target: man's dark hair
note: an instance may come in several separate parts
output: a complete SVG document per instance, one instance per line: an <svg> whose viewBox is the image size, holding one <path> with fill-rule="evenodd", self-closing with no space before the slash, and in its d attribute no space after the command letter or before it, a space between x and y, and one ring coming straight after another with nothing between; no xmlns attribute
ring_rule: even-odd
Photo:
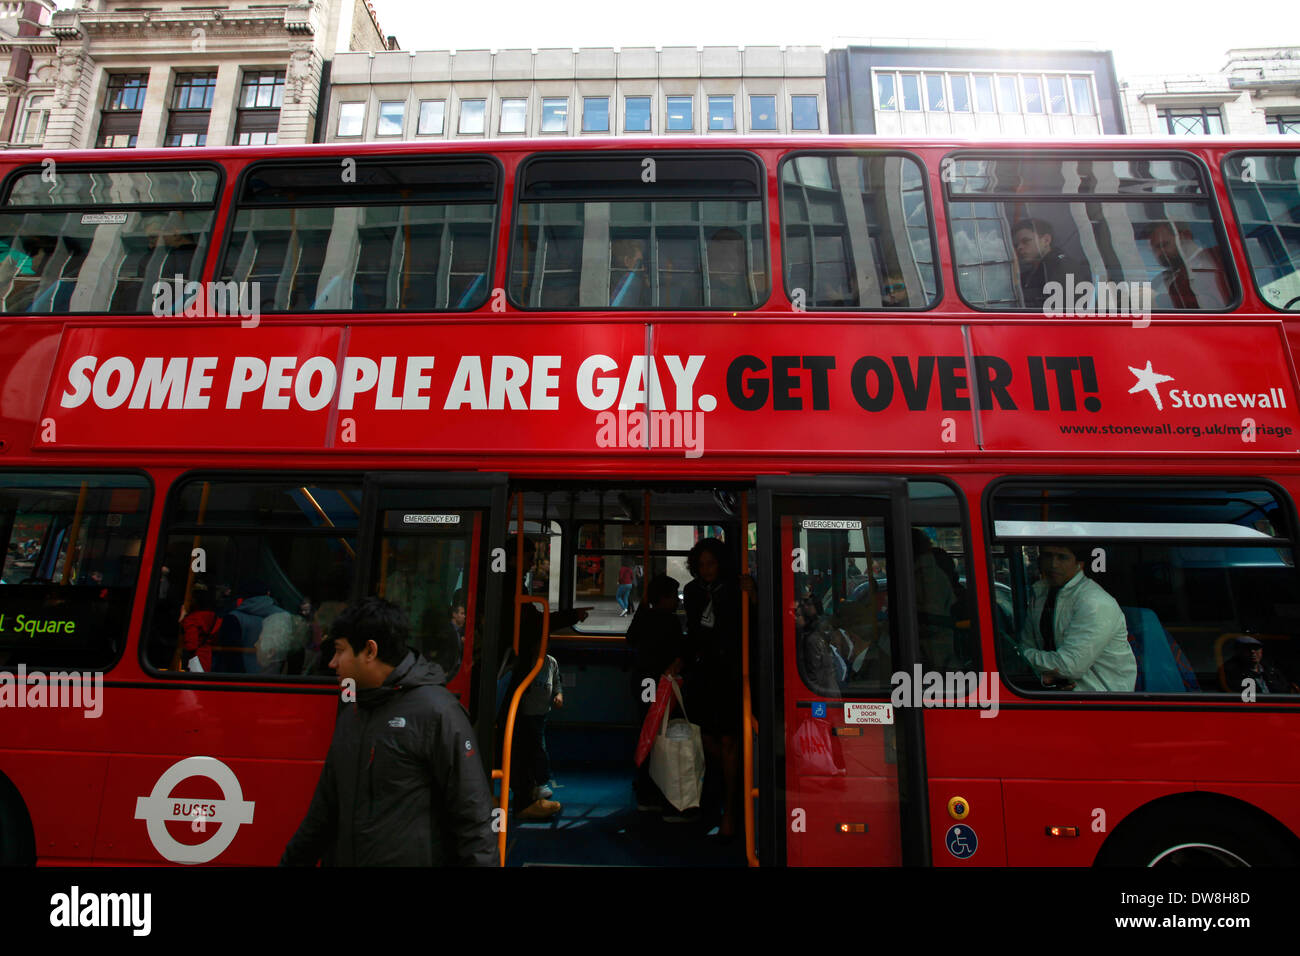
<svg viewBox="0 0 1300 956"><path fill-rule="evenodd" d="M457 607L467 607L465 592L464 588L458 588L453 593L450 605L450 610L454 611Z"/></svg>
<svg viewBox="0 0 1300 956"><path fill-rule="evenodd" d="M408 652L407 643L410 636L410 626L405 612L397 605L382 598L372 596L348 607L335 618L329 630L330 637L346 639L355 654L359 654L372 639L377 645L379 660L394 666L401 663Z"/></svg>
<svg viewBox="0 0 1300 956"><path fill-rule="evenodd" d="M658 575L649 582L647 590L646 602L647 606L655 606L659 600L670 596L676 599L679 589L679 581L666 575Z"/></svg>
<svg viewBox="0 0 1300 956"><path fill-rule="evenodd" d="M1054 230L1052 226L1044 220L1035 218L1027 218L1016 221L1013 225L1011 230L1013 236L1018 231L1025 229L1031 230L1039 236L1046 236L1054 238Z"/></svg>
<svg viewBox="0 0 1300 956"><path fill-rule="evenodd" d="M1091 544L1080 539L1069 539L1065 540L1043 542L1039 547L1040 556L1043 548L1052 547L1063 549L1073 554L1076 560L1086 565L1091 555L1093 549Z"/></svg>

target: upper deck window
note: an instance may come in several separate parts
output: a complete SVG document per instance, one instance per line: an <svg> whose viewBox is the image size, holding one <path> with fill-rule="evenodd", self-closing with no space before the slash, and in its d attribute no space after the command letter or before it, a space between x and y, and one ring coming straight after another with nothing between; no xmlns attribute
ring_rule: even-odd
<svg viewBox="0 0 1300 956"><path fill-rule="evenodd" d="M1300 155L1293 152L1233 156L1224 162L1224 174L1257 291L1265 303L1279 310L1300 311Z"/></svg>
<svg viewBox="0 0 1300 956"><path fill-rule="evenodd" d="M61 163L53 176L44 169L27 169L11 177L0 212L0 313L54 313L85 312L154 313L154 285L160 282L172 284L178 275L187 281L199 277L210 233L221 178L214 169L81 169Z"/></svg>
<svg viewBox="0 0 1300 956"><path fill-rule="evenodd" d="M513 240L509 292L513 302L530 309L753 308L767 298L769 288L762 194L763 169L754 158L743 154L636 153L534 158L521 171L519 208Z"/></svg>
<svg viewBox="0 0 1300 956"><path fill-rule="evenodd" d="M1222 228L1200 169L1190 159L1158 155L1115 157L1028 157L1021 155L945 158L954 261L961 297L973 307L1000 310L1030 309L1050 316L1128 314L1141 310L1178 311L1227 311L1239 294Z"/></svg>
<svg viewBox="0 0 1300 956"><path fill-rule="evenodd" d="M464 158L418 162L360 158L353 169L337 160L268 164L254 167L243 180L228 247L218 273L219 279L258 283L254 293L264 311L458 311L479 308L489 296L498 177L496 164L488 160Z"/></svg>
<svg viewBox="0 0 1300 956"><path fill-rule="evenodd" d="M795 303L810 309L898 309L931 306L937 293L930 214L920 165L904 156L841 153L833 154L799 154L782 163L782 228L787 292Z"/></svg>

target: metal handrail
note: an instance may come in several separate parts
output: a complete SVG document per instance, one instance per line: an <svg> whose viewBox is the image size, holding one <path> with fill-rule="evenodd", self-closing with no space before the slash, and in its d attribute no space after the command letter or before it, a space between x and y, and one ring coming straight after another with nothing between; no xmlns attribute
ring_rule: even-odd
<svg viewBox="0 0 1300 956"><path fill-rule="evenodd" d="M542 607L543 615L542 635L537 658L529 672L514 692L506 719L503 747L502 770L493 772L493 778L502 780L499 807L501 811L501 827L498 838L499 852L501 867L505 866L512 749L514 725L518 707L522 697L538 674L545 660L549 633L549 602L541 597L517 595L515 600L516 622L523 603L536 603ZM516 645L518 641L518 624L516 624Z"/></svg>

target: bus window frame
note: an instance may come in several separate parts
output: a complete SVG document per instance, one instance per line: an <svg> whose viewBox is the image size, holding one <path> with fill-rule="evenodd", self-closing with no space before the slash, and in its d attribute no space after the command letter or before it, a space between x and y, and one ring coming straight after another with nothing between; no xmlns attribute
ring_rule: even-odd
<svg viewBox="0 0 1300 956"><path fill-rule="evenodd" d="M721 315L729 312L735 318L761 311L771 302L775 286L772 277L773 257L772 252L769 178L770 172L762 157L751 149L685 149L666 146L647 150L616 149L610 150L562 150L530 153L519 161L516 169L507 240L504 285L506 300L514 310L532 315L583 313L603 313L633 319L643 314L706 313ZM696 159L704 159L723 156L732 158L743 157L755 163L758 172L761 233L764 238L765 272L767 279L766 296L744 310L735 307L706 305L674 307L650 306L630 308L617 308L609 305L595 306L572 306L561 309L534 308L520 303L513 297L511 282L515 257L515 232L519 219L524 176L528 167L539 160L578 159L588 161L598 158L660 157L668 154ZM559 200L565 202L622 201L603 196L594 200ZM730 200L716 199L664 200L705 202ZM627 200L645 202L654 200L640 199L630 192Z"/></svg>
<svg viewBox="0 0 1300 956"><path fill-rule="evenodd" d="M876 308L859 305L841 306L818 306L809 301L801 312L850 313L870 313L890 316L903 313L924 313L941 308L945 300L946 292L935 207L930 187L931 171L921 155L907 149L893 149L879 150L842 148L838 149L794 149L781 155L776 165L776 182L778 205L783 201L784 171L787 162L805 156L838 157L846 155L865 157L886 157L895 156L912 160L920 171L933 259L932 264L936 286L933 300L928 304L918 307L883 307ZM781 257L782 287L788 301L793 302L790 286L786 240L787 231L782 209L778 222Z"/></svg>
<svg viewBox="0 0 1300 956"><path fill-rule="evenodd" d="M1254 266L1246 246L1246 237L1243 230L1243 223L1232 200L1232 195L1228 174L1228 163L1234 159L1241 156L1256 157L1276 156L1281 157L1300 157L1296 150L1287 150L1274 147L1266 147L1261 149L1235 149L1223 155L1220 161L1219 171L1225 194L1232 212L1237 237L1241 244L1246 267L1256 298L1267 308L1276 313L1294 316L1300 314L1297 309L1282 309L1268 301L1258 283Z"/></svg>
<svg viewBox="0 0 1300 956"><path fill-rule="evenodd" d="M178 532L171 530L180 523L175 520L180 506L181 489L194 483L204 481L247 484L308 483L315 481L341 483L355 479L357 488L364 498L364 484L367 471L326 471L307 469L300 471L276 469L197 469L184 472L174 478L168 488L154 543L154 560L144 584L148 592L137 640L137 657L142 673L155 680L187 683L193 686L242 689L235 685L252 683L262 685L299 685L305 688L337 688L337 678L324 675L272 675L252 673L199 672L161 670L153 666L147 656L148 637L152 632L158 601L157 589L152 586L159 579L166 554L165 539ZM360 500L362 513L352 534L358 544L347 600L350 604L359 598L364 587L359 578L364 500ZM248 534L241 527L214 526L214 533Z"/></svg>
<svg viewBox="0 0 1300 956"><path fill-rule="evenodd" d="M198 272L187 281L203 281L221 238L218 234L222 215L229 210L221 208L227 183L225 166L214 160L185 161L183 156L172 163L156 160L117 164L100 161L64 161L64 171L95 173L126 173L160 171L211 170L216 172L217 180L211 205L199 203L170 204L162 203L128 203L94 206L79 204L40 206L7 206L13 188L19 177L31 174L42 175L44 166L30 163L14 167L0 182L0 213L55 212L62 211L67 213L96 211L149 212L210 211L213 215ZM151 316L149 312L67 310L62 312L42 313L17 312L0 314L3 321L28 320L48 323L61 317L80 316L109 317L128 316L132 317ZM170 319L184 318L179 315L168 315Z"/></svg>
<svg viewBox="0 0 1300 956"><path fill-rule="evenodd" d="M493 202L494 208L488 246L487 294L481 304L471 309L419 310L405 309L325 310L263 310L264 315L313 317L318 316L340 316L352 319L363 319L369 316L468 315L491 310L493 278L497 266L503 213L503 194L506 175L505 166L500 157L488 151L448 152L437 151L425 154L411 153L363 153L351 158L374 161L386 165L449 165L468 159L489 160L496 170L496 188ZM300 167L313 157L301 157L294 159L272 158L246 162L234 182L229 205L225 212L224 228L218 242L213 244L212 281L239 281L221 279L233 242L237 213L245 209L349 208L327 200L310 201L291 205L280 203L241 205L240 198L248 177L255 172L270 167ZM423 201L411 203L362 203L358 205L393 206L423 206L448 204ZM325 165L340 160L339 154L320 158L319 162Z"/></svg>
<svg viewBox="0 0 1300 956"><path fill-rule="evenodd" d="M1080 474L1053 475L1004 473L995 477L985 485L981 496L986 568L990 570L988 595L992 617L990 632L993 654L1003 690L1024 702L1017 706L1030 709L1052 708L1054 701L1065 701L1075 708L1102 705L1117 709L1132 709L1135 703L1159 703L1163 709L1223 709L1222 704L1241 701L1240 695L1215 689L1164 693L1149 691L1066 691L1017 686L1005 676L996 620L993 565L995 544L1008 539L998 539L994 533L993 498L998 489L1007 484L1074 487L1093 485L1112 488L1149 486L1153 491L1172 487L1221 491L1231 484L1268 491L1279 504L1296 535L1291 541L1293 555L1300 554L1300 529L1295 502L1285 488L1272 479L1258 476L1208 475L1178 476L1115 474L1110 475ZM1269 694L1270 700L1251 704L1252 709L1269 708L1275 703L1285 703L1284 710L1293 711L1300 707L1300 695ZM1124 544L1168 544L1172 538L1133 537L1124 539ZM1300 591L1300 563L1299 559L1292 567ZM1205 539L1187 539L1192 543Z"/></svg>
<svg viewBox="0 0 1300 956"><path fill-rule="evenodd" d="M49 467L34 463L13 465L5 469L5 475L20 474L56 474L69 476L92 475L99 477L128 476L144 478L150 497L141 544L142 555L148 543L153 513L158 501L157 485L152 474L143 469L113 468L91 468ZM130 622L134 617L141 587L147 587L148 582L140 577L144 571L144 563L141 559L137 573L137 579L132 593L131 612L128 616L125 632L122 636L117 654L102 667L92 670L106 674L121 664L133 636ZM47 667L36 665L25 665L28 673L45 672L52 670L69 670L68 666ZM0 664L0 673L13 672L17 665Z"/></svg>
<svg viewBox="0 0 1300 956"><path fill-rule="evenodd" d="M1154 315L1213 316L1229 315L1240 311L1244 300L1244 289L1236 256L1228 233L1215 178L1208 163L1198 154L1176 149L1143 151L1138 149L1104 150L1083 147L1077 150L1055 149L1032 152L1032 159L1083 160L1186 160L1196 167L1204 195L1190 198L1208 203L1227 278L1235 283L1234 296L1222 309L1152 309ZM1063 193L1046 195L1035 194L988 193L978 198L958 198L957 202L979 202L1003 205L1013 202L1052 203L1067 204L1093 202L1139 203L1179 201L1180 193L1122 194ZM947 228L948 262L953 271L954 288L960 301L967 308L980 314L1042 317L1043 310L1026 307L998 308L972 304L964 296L957 275L950 188L942 188ZM964 148L947 152L940 160L941 167L962 160L994 160L1024 158L1024 152ZM1096 315L1081 317L1092 320L1112 318L1109 316Z"/></svg>

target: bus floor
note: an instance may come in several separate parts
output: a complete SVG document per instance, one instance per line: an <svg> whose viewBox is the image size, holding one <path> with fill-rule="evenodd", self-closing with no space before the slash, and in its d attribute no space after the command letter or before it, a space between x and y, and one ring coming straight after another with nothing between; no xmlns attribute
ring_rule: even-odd
<svg viewBox="0 0 1300 956"><path fill-rule="evenodd" d="M547 821L520 821L512 808L507 849L507 866L741 866L745 864L743 840L739 837L724 845L708 832L716 829L716 821L666 823L657 812L638 811L632 789L632 773L627 770L587 764L554 767L553 798L564 806L560 813Z"/></svg>

